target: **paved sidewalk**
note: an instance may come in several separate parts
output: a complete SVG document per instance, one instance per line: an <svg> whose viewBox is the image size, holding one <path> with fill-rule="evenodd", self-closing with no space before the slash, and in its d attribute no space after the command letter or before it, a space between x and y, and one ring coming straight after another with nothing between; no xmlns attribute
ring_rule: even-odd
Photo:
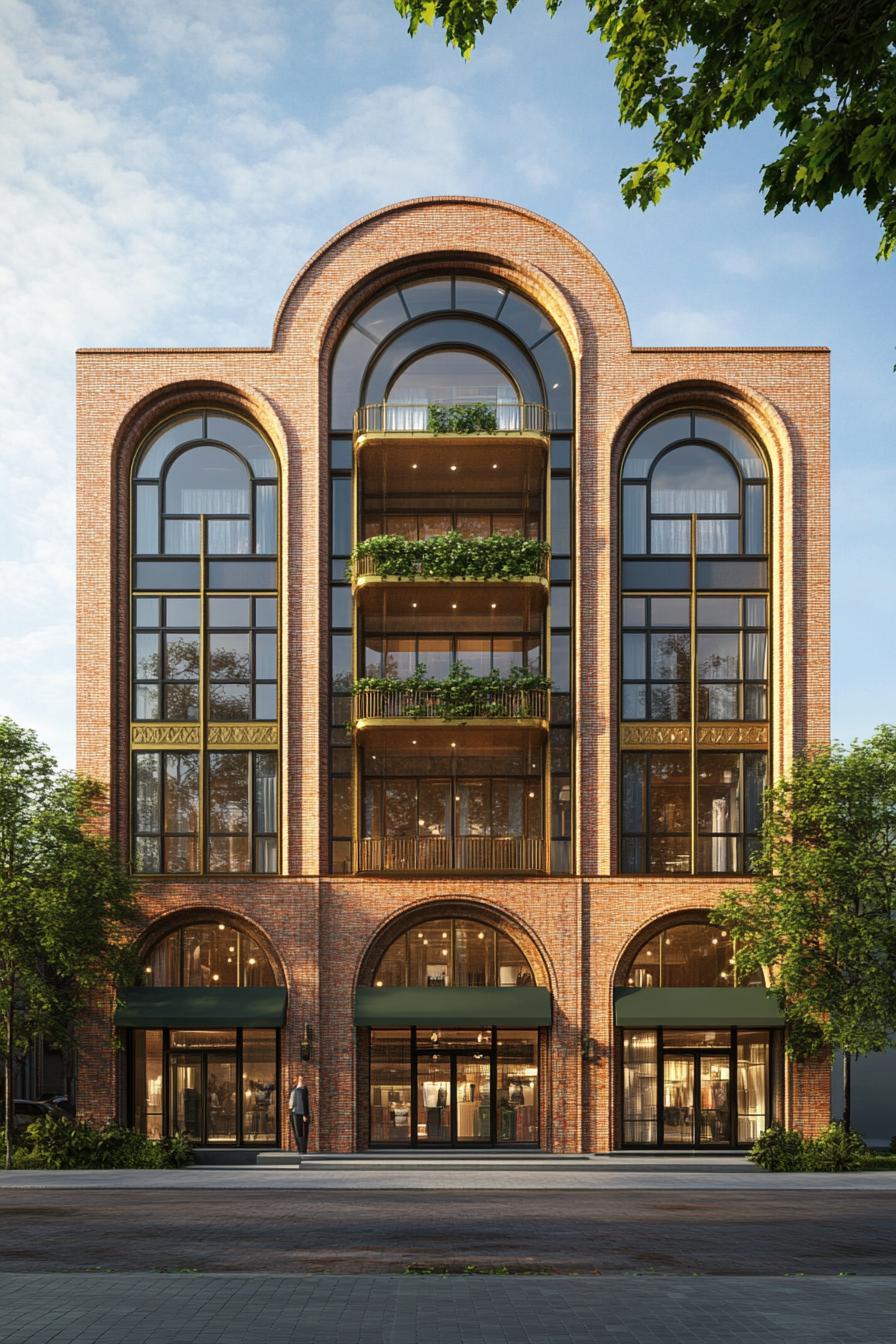
<svg viewBox="0 0 896 1344"><path fill-rule="evenodd" d="M896 1170L836 1174L820 1173L766 1173L746 1163L713 1170L684 1165L632 1169L594 1162L550 1167L508 1163L435 1163L420 1166L396 1162L373 1165L343 1163L279 1167L198 1166L176 1171L0 1171L0 1190L113 1190L328 1190L332 1191L369 1190L525 1190L760 1191L896 1191Z"/></svg>
<svg viewBox="0 0 896 1344"><path fill-rule="evenodd" d="M573 1341L605 1341L609 1344L749 1344L782 1338L789 1344L892 1344L896 1330L896 1279L650 1278L632 1276L527 1278L356 1276L307 1277L259 1275L0 1275L0 1344L247 1344L251 1341L306 1344L569 1344Z"/></svg>

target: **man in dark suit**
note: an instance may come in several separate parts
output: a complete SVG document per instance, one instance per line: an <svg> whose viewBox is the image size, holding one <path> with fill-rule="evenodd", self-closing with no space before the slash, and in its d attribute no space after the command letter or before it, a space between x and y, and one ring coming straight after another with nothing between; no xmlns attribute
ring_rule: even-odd
<svg viewBox="0 0 896 1344"><path fill-rule="evenodd" d="M290 1093L288 1105L292 1130L301 1162L301 1153L307 1153L308 1137L311 1120L311 1114L308 1090L301 1073L296 1079L295 1084Z"/></svg>

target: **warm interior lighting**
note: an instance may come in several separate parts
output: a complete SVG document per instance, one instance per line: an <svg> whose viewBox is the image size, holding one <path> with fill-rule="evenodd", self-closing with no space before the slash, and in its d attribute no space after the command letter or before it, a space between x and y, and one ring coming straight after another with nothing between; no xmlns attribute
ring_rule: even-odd
<svg viewBox="0 0 896 1344"><path fill-rule="evenodd" d="M152 974L152 967L150 966L146 966L144 971L148 974Z"/></svg>
<svg viewBox="0 0 896 1344"><path fill-rule="evenodd" d="M219 930L222 931L224 930L226 926L222 923L221 922L218 926Z"/></svg>
<svg viewBox="0 0 896 1344"><path fill-rule="evenodd" d="M383 983L385 983L381 980L377 980L375 983L376 988L377 987L383 987Z"/></svg>
<svg viewBox="0 0 896 1344"><path fill-rule="evenodd" d="M477 936L479 940L483 940L485 936L484 932L480 931Z"/></svg>
<svg viewBox="0 0 896 1344"><path fill-rule="evenodd" d="M256 959L251 957L249 958L248 959L248 965L252 966L256 964Z"/></svg>
<svg viewBox="0 0 896 1344"><path fill-rule="evenodd" d="M211 976L213 982L216 982L220 979L219 974L216 973Z"/></svg>
<svg viewBox="0 0 896 1344"><path fill-rule="evenodd" d="M456 464L451 464L450 469L453 472L457 471L457 467Z"/></svg>

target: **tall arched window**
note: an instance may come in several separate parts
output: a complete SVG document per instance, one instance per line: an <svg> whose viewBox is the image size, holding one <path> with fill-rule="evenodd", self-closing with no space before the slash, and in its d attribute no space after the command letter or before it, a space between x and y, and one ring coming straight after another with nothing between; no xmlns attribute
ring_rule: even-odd
<svg viewBox="0 0 896 1344"><path fill-rule="evenodd" d="M621 474L620 866L624 873L748 872L761 817L761 799L768 772L769 670L767 472L761 451L739 427L717 416L691 411L662 417L640 432L626 451Z"/></svg>
<svg viewBox="0 0 896 1344"><path fill-rule="evenodd" d="M150 436L135 458L133 488L132 629L133 865L137 873L277 871L278 567L277 465L269 445L253 427L233 416L212 412L191 412L170 421Z"/></svg>
<svg viewBox="0 0 896 1344"><path fill-rule="evenodd" d="M145 956L142 974L144 984L156 987L249 988L270 987L276 984L274 969L268 956L256 939L238 928L223 922L209 920L176 928L156 942Z"/></svg>

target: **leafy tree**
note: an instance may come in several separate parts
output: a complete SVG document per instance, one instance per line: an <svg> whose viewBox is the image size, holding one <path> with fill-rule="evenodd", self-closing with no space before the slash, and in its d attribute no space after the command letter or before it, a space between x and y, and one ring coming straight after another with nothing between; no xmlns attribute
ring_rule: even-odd
<svg viewBox="0 0 896 1344"><path fill-rule="evenodd" d="M896 726L883 726L866 742L811 749L796 759L789 773L767 792L760 851L752 864L755 880L751 888L726 892L711 918L729 928L737 941L738 975L764 965L771 968L772 980L789 1027L789 1051L800 1058L826 1046L844 1052L844 1126L850 1124L850 1064L852 1056L886 1049L896 1028Z"/></svg>
<svg viewBox="0 0 896 1344"><path fill-rule="evenodd" d="M643 209L658 201L676 171L687 172L699 161L710 133L726 127L744 128L770 109L785 142L777 159L763 167L761 180L766 212L826 206L837 196L860 195L868 212L878 214L883 230L878 257L888 259L896 246L896 6L892 0L584 0L590 15L588 30L607 44L618 95L621 122L633 127L654 126L653 155L620 173L623 198ZM469 58L477 39L496 16L500 0L393 0L412 35L422 23L441 22L447 41ZM551 16L559 9L562 0L544 0ZM519 0L504 0L508 11L515 9Z"/></svg>
<svg viewBox="0 0 896 1344"><path fill-rule="evenodd" d="M13 1101L15 1066L38 1033L57 1047L71 1042L71 1029L90 1002L91 994L128 969L128 926L136 914L131 883L104 831L107 820L106 798L99 783L61 770L34 733L5 718L0 721L0 1005L4 1026L0 1047L4 1068L6 1166L10 1167L14 1112Z"/></svg>

